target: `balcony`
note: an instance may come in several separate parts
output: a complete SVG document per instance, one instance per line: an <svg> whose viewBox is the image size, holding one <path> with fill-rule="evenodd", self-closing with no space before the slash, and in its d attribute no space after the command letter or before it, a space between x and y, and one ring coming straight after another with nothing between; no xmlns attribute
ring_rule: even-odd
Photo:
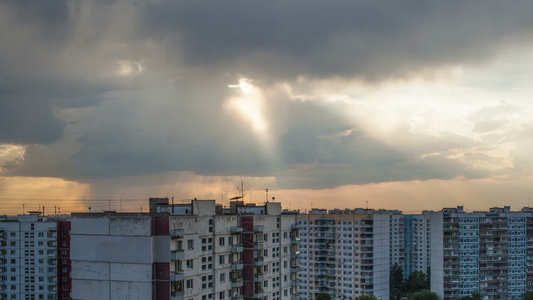
<svg viewBox="0 0 533 300"><path fill-rule="evenodd" d="M264 243L262 242L255 242L254 245L254 250L263 250L264 248Z"/></svg>
<svg viewBox="0 0 533 300"><path fill-rule="evenodd" d="M232 280L231 285L232 288L238 288L243 286L243 278L241 277L242 278L237 278Z"/></svg>
<svg viewBox="0 0 533 300"><path fill-rule="evenodd" d="M258 291L254 292L254 298L263 298L264 296L264 291L260 290L262 291Z"/></svg>
<svg viewBox="0 0 533 300"><path fill-rule="evenodd" d="M245 298L241 295L237 295L230 297L230 300L242 300Z"/></svg>
<svg viewBox="0 0 533 300"><path fill-rule="evenodd" d="M298 270L301 269L297 266L293 266L292 268L291 266L291 271L292 273L296 273L300 271Z"/></svg>
<svg viewBox="0 0 533 300"><path fill-rule="evenodd" d="M233 234L242 233L243 231L243 227L240 227L235 226L231 227L231 234Z"/></svg>
<svg viewBox="0 0 533 300"><path fill-rule="evenodd" d="M264 275L263 275L258 274L254 275L254 282L260 282L264 281Z"/></svg>
<svg viewBox="0 0 533 300"><path fill-rule="evenodd" d="M255 258L254 261L254 266L263 266L264 264L264 258L260 257L259 258Z"/></svg>
<svg viewBox="0 0 533 300"><path fill-rule="evenodd" d="M293 245L297 245L301 243L301 241L299 237L293 237L291 240L291 244Z"/></svg>
<svg viewBox="0 0 533 300"><path fill-rule="evenodd" d="M291 224L291 230L298 230L299 229L298 224Z"/></svg>
<svg viewBox="0 0 533 300"><path fill-rule="evenodd" d="M261 225L257 225L253 227L255 233L256 232L263 232L264 230L263 226Z"/></svg>
<svg viewBox="0 0 533 300"><path fill-rule="evenodd" d="M233 253L239 253L243 252L244 249L243 246L235 245L236 246L232 246L230 250Z"/></svg>
<svg viewBox="0 0 533 300"><path fill-rule="evenodd" d="M171 230L170 233L171 238L180 238L184 237L184 230L180 229L176 230Z"/></svg>
<svg viewBox="0 0 533 300"><path fill-rule="evenodd" d="M183 271L178 271L174 272L171 272L170 276L170 280L173 281L183 281L185 277Z"/></svg>
<svg viewBox="0 0 533 300"><path fill-rule="evenodd" d="M298 287L300 284L300 280L292 280L291 283L291 287Z"/></svg>
<svg viewBox="0 0 533 300"><path fill-rule="evenodd" d="M177 260L181 260L184 259L184 254L183 250L176 250L171 252L171 258L169 258L173 261Z"/></svg>
<svg viewBox="0 0 533 300"><path fill-rule="evenodd" d="M243 268L243 263L241 262L237 262L239 263L235 263L231 265L231 269L235 271L236 270L242 270Z"/></svg>

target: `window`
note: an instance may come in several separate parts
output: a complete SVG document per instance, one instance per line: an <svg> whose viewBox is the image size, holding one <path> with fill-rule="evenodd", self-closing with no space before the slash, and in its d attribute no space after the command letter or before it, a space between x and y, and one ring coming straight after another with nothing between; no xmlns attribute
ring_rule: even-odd
<svg viewBox="0 0 533 300"><path fill-rule="evenodd" d="M226 274L225 273L221 273L220 276L220 282L225 282L225 276Z"/></svg>
<svg viewBox="0 0 533 300"><path fill-rule="evenodd" d="M220 237L219 240L219 244L220 246L224 246L225 244L225 238L224 237Z"/></svg>
<svg viewBox="0 0 533 300"><path fill-rule="evenodd" d="M224 292L220 292L219 295L219 299L224 299L225 293Z"/></svg>
<svg viewBox="0 0 533 300"><path fill-rule="evenodd" d="M188 250L193 250L194 248L194 240L190 239L187 241Z"/></svg>
<svg viewBox="0 0 533 300"><path fill-rule="evenodd" d="M186 288L188 289L192 289L193 287L193 279L190 279L186 281Z"/></svg>
<svg viewBox="0 0 533 300"><path fill-rule="evenodd" d="M220 255L219 258L219 264L221 265L225 264L225 257L224 255Z"/></svg>
<svg viewBox="0 0 533 300"><path fill-rule="evenodd" d="M187 260L186 263L186 268L188 269L192 269L193 267L193 260L191 259L189 260Z"/></svg>

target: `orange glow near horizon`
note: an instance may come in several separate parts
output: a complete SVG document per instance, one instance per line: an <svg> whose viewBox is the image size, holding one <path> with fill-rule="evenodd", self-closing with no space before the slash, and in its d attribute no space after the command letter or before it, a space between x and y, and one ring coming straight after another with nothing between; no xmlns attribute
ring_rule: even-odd
<svg viewBox="0 0 533 300"><path fill-rule="evenodd" d="M466 211L485 210L497 206L511 205L514 211L529 205L529 198L533 193L533 189L530 184L533 179L533 175L512 181L493 179L464 179L394 182L360 185L349 185L335 188L318 190L304 189L283 189L269 188L269 197L275 197L277 201L281 202L284 209L307 211L312 208L339 209L365 208L368 200L368 208L379 209L397 209L407 213L418 213L424 210L440 210L444 207L453 207L464 204ZM22 214L22 204L25 204L25 210L41 210L45 204L47 214L54 213L54 207L61 207L61 213L80 212L88 211L88 207L92 207L92 211L98 212L109 208L124 211L146 211L149 197L175 196L175 203L188 202L191 198L206 199L214 199L220 204L228 205L230 197L236 194L234 178L220 177L214 178L194 175L186 182L175 182L161 185L143 186L135 185L143 179L140 178L129 187L122 187L113 194L94 194L90 185L56 178L0 177L1 214ZM265 190L259 186L275 185L275 178L245 178L245 201L261 204L265 201Z"/></svg>

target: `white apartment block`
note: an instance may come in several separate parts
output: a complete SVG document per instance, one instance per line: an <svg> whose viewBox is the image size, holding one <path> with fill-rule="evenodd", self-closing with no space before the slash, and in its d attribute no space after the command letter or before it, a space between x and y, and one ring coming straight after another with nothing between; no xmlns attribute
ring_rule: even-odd
<svg viewBox="0 0 533 300"><path fill-rule="evenodd" d="M399 264L403 267L404 273L404 278L408 278L411 273L415 271L426 273L431 265L431 220L432 212L425 211L421 214L415 215L403 215L404 225L404 238L405 252L403 265Z"/></svg>
<svg viewBox="0 0 533 300"><path fill-rule="evenodd" d="M167 199L151 199L151 213L139 214L106 213L92 214L73 214L72 227L72 269L73 299L140 299L196 299L200 300L217 299L240 299L285 300L298 298L296 275L299 257L298 246L298 232L295 226L296 214L282 213L280 203L267 203L263 206L245 204L240 201L232 202L231 208L225 211L215 205L215 200L194 200L189 204L170 205Z"/></svg>
<svg viewBox="0 0 533 300"><path fill-rule="evenodd" d="M380 299L389 299L389 277L391 256L390 252L391 246L391 222L394 212L388 211L357 210L351 211L329 211L314 209L307 214L298 215L298 223L301 239L301 256L302 260L301 269L299 273L301 297L305 299L313 299L320 293L328 293L335 299L344 299L355 298L362 295L373 295Z"/></svg>
<svg viewBox="0 0 533 300"><path fill-rule="evenodd" d="M57 257L57 224L55 220L49 220L45 217L34 214L20 215L13 219L3 218L0 222L0 299L36 300L41 299L57 299L57 270L58 266Z"/></svg>

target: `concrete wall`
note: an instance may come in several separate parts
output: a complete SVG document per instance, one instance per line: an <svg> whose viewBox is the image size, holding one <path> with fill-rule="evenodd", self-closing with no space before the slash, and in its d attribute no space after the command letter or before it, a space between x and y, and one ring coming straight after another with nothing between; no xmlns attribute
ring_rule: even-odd
<svg viewBox="0 0 533 300"><path fill-rule="evenodd" d="M390 230L389 230L391 214L373 214L373 220L374 224L373 228L374 232L373 234L374 238L373 242L374 256L374 276L373 280L374 284L374 294L378 299L387 300L389 299L389 285L390 263Z"/></svg>
<svg viewBox="0 0 533 300"><path fill-rule="evenodd" d="M191 201L192 207L192 211L193 215L202 216L211 216L215 215L215 200L193 200Z"/></svg>
<svg viewBox="0 0 533 300"><path fill-rule="evenodd" d="M158 255L157 249L166 245L154 245L154 239L151 235L151 229L152 221L150 216L126 216L116 217L105 215L72 216L71 244L72 276L72 299L150 299L152 294L152 264L154 260L154 255ZM168 242L168 237L157 237L164 239L158 243Z"/></svg>

